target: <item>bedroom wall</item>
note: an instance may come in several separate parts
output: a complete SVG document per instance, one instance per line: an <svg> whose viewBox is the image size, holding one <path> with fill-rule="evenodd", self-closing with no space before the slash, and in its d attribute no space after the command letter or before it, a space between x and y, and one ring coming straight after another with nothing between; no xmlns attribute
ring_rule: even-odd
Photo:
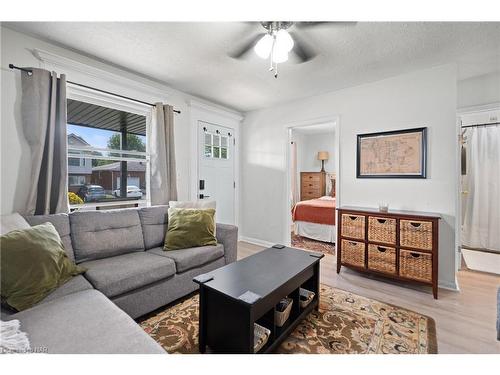
<svg viewBox="0 0 500 375"><path fill-rule="evenodd" d="M67 79L148 102L162 101L171 104L183 113L175 116L175 124L176 154L176 162L179 199L188 200L191 195L191 140L197 133L191 131L191 99L206 105L208 113L211 107L219 113L238 115L238 113L184 93L167 86L146 79L71 51L1 26L1 137L0 212L4 214L22 210L27 199L30 171L30 150L24 138L20 117L21 85L20 72L8 68L9 62L19 66L27 66L42 67L41 63L33 54L33 49L40 49L74 61L82 65L76 68L56 68L58 73L66 73ZM103 71L105 76L89 74L86 70L86 66ZM113 75L114 79L106 79L108 73Z"/></svg>
<svg viewBox="0 0 500 375"><path fill-rule="evenodd" d="M287 136L286 127L292 123L339 115L340 149L340 169L337 173L340 187L340 204L376 207L379 201L389 201L390 208L438 212L443 215L440 231L439 277L441 286L455 288L455 224L457 187L456 183L457 161L456 136L457 74L455 65L445 65L426 70L418 71L384 80L311 97L270 108L247 113L242 126L242 147L241 164L242 182L240 230L243 237L275 243L285 243L287 234L283 222L286 200L286 150ZM428 126L428 179L357 179L355 170L356 156L356 134L416 127Z"/></svg>
<svg viewBox="0 0 500 375"><path fill-rule="evenodd" d="M325 163L325 171L331 173L335 172L334 137L333 131L329 133L309 134L303 134L301 142L298 142L298 151L299 171L310 172L321 171L321 161L317 160L317 155L318 151L329 151L329 158Z"/></svg>
<svg viewBox="0 0 500 375"><path fill-rule="evenodd" d="M457 107L460 108L490 104L495 103L500 103L500 72L495 72L459 81L457 87Z"/></svg>

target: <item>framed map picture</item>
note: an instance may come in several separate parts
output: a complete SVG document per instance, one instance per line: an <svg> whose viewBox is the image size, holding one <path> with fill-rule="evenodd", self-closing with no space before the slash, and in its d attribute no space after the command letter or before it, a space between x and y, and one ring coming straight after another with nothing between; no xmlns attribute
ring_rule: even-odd
<svg viewBox="0 0 500 375"><path fill-rule="evenodd" d="M427 127L384 132L367 134L362 134L357 136L357 178L426 178L426 163Z"/></svg>

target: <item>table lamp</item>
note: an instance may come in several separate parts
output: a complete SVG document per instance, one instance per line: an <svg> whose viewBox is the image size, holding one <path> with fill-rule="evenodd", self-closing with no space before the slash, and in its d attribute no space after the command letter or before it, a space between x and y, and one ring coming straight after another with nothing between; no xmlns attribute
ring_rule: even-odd
<svg viewBox="0 0 500 375"><path fill-rule="evenodd" d="M329 153L326 151L320 151L319 153L318 151L317 158L319 161L320 159L322 163L322 167L321 172L325 172L324 165L325 160L328 160L329 158Z"/></svg>

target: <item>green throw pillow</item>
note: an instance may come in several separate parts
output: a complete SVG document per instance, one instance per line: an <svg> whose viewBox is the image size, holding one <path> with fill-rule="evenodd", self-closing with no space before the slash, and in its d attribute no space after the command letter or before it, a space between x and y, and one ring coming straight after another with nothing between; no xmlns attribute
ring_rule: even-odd
<svg viewBox="0 0 500 375"><path fill-rule="evenodd" d="M198 209L168 208L168 227L165 239L164 251L173 250L202 246L217 245L215 234L216 227L215 222L215 209Z"/></svg>
<svg viewBox="0 0 500 375"><path fill-rule="evenodd" d="M86 271L86 269L73 263L67 256L58 233L52 224L47 222L27 229L12 231L0 237L1 294L2 299L11 307L19 311L29 308L42 300L52 291L73 277Z"/></svg>

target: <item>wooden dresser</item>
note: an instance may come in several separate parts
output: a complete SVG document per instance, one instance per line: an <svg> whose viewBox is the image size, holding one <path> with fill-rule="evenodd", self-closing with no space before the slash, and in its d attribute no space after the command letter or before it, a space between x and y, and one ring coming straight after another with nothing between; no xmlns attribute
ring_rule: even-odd
<svg viewBox="0 0 500 375"><path fill-rule="evenodd" d="M326 172L300 172L301 179L300 200L307 200L319 198L326 195Z"/></svg>
<svg viewBox="0 0 500 375"><path fill-rule="evenodd" d="M389 210L389 212L381 212L377 209L353 207L339 207L338 211L337 246L337 274L343 265L360 271L372 273L404 281L412 281L432 286L434 298L438 298L438 231L440 214Z"/></svg>

